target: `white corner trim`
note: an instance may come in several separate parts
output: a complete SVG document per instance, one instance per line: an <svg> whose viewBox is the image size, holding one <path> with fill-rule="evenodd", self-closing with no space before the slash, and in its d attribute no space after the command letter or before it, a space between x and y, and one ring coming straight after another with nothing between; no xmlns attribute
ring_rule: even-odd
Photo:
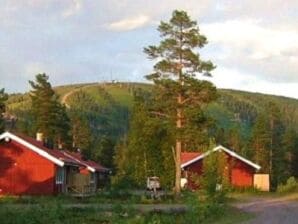
<svg viewBox="0 0 298 224"><path fill-rule="evenodd" d="M87 166L87 169L92 172L94 173L96 170L93 168L89 166ZM84 165L85 165L85 164L84 163Z"/></svg>
<svg viewBox="0 0 298 224"><path fill-rule="evenodd" d="M35 146L19 137L9 132L4 132L4 133L0 135L0 140L4 139L5 138L9 138L25 146L43 157L51 161L57 165L62 167L64 166L64 162L58 159L41 149Z"/></svg>
<svg viewBox="0 0 298 224"><path fill-rule="evenodd" d="M234 157L240 160L249 165L258 170L261 168L260 166L254 163L249 160L248 160L236 153L220 145L200 155L189 161L180 165L182 169L191 164L197 161L202 159L207 156L211 153L216 151L220 151L222 150L224 151L233 157Z"/></svg>
<svg viewBox="0 0 298 224"><path fill-rule="evenodd" d="M183 168L199 160L203 159L203 158L211 153L211 151L208 151L204 153L185 163L181 164L181 168Z"/></svg>
<svg viewBox="0 0 298 224"><path fill-rule="evenodd" d="M261 168L260 166L247 159L246 159L235 152L228 149L220 145L215 148L219 148L217 150L220 148L226 152L227 153L231 155L231 156L236 158L253 167L258 170Z"/></svg>

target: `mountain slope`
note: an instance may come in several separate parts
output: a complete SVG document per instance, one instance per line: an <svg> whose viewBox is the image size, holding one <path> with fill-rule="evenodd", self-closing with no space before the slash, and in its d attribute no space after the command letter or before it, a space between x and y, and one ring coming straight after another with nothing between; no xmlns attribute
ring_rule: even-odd
<svg viewBox="0 0 298 224"><path fill-rule="evenodd" d="M99 119L93 119L97 122L105 122L104 119L107 119L107 123L112 126L114 130L121 129L121 133L126 131L128 127L118 127L121 125L128 125L129 113L133 104L133 93L135 89L140 88L150 90L151 85L142 83L88 83L82 84L59 86L54 88L63 103L69 108L76 108L80 110L88 110L90 115L93 109L107 112L105 116ZM285 97L240 91L224 89L219 89L220 96L218 100L210 105L207 111L216 121L221 128L228 129L239 123L243 132L248 132L256 118L258 114L264 112L268 103L273 101L279 108L282 115L282 119L286 125L292 125L298 132L298 100ZM20 111L26 111L30 106L30 98L28 93L23 94L14 94L10 95L7 104L7 111L11 114L18 115ZM92 105L87 106L85 101L90 101ZM91 116L100 116L95 113ZM100 108L94 109L96 105Z"/></svg>

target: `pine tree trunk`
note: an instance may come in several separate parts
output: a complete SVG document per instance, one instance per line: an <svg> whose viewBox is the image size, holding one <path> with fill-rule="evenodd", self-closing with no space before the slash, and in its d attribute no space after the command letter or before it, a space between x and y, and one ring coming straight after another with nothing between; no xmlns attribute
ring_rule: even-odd
<svg viewBox="0 0 298 224"><path fill-rule="evenodd" d="M182 142L179 135L179 137L176 140L176 159L175 164L176 168L175 183L175 192L176 196L179 196L181 191L181 156L182 146ZM179 108L177 110L177 119L176 124L177 130L181 129L182 125L182 110L183 109ZM178 105L182 104L182 97L180 93L177 99L178 103ZM180 136L180 133L179 134Z"/></svg>
<svg viewBox="0 0 298 224"><path fill-rule="evenodd" d="M176 168L175 185L175 192L176 196L179 196L181 191L181 145L182 147L181 141L177 139L176 142Z"/></svg>

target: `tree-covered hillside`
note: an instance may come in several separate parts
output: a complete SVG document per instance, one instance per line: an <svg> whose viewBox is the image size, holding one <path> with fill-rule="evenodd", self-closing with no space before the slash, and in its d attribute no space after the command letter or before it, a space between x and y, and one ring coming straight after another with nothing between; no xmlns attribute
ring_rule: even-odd
<svg viewBox="0 0 298 224"><path fill-rule="evenodd" d="M139 89L151 91L152 86L148 84L136 83L91 83L87 84L81 84L61 86L53 88L59 96L61 102L65 104L74 126L78 128L72 131L79 134L82 139L90 138L82 144L87 144L90 149L90 154L94 159L101 160L107 166L113 166L112 160L119 141L127 138L133 110L133 106L135 105L134 94ZM291 135L290 130L298 131L298 100L289 98L262 94L231 90L218 90L219 96L216 102L212 103L206 108L205 112L214 124L213 136L216 136L217 143L231 148L245 156L252 159L256 159L254 150L258 147L253 144L258 141L258 136L265 136L269 134L260 132L271 128L264 124L270 122L271 115L268 111L269 105L274 105L278 111L278 118L282 122L282 126L274 126L274 129L280 129L284 134L289 129L288 139ZM26 133L34 137L35 134L30 125L32 120L32 115L27 111L31 106L29 94L10 94L6 104L6 108L7 128ZM262 116L269 120L262 124ZM265 145L267 140L263 138L262 140ZM282 144L287 144L285 139ZM274 134L271 130L270 134Z"/></svg>
<svg viewBox="0 0 298 224"><path fill-rule="evenodd" d="M147 84L135 83L89 83L82 84L59 86L54 88L63 103L64 103L70 108L81 108L81 111L88 111L94 113L97 117L104 116L98 122L108 123L114 127L114 132L107 132L112 135L119 135L119 131L124 134L126 132L129 113L133 106L133 91L139 88L150 90L151 85ZM233 90L219 89L218 91L220 96L217 101L208 107L208 113L217 121L219 126L227 130L233 127L237 124L241 125L242 134L245 135L250 132L251 125L253 124L258 114L264 112L268 103L271 102L275 103L281 112L283 122L287 125L293 126L294 129L298 131L298 100L285 97L246 92ZM22 94L10 94L6 104L8 114L17 116L19 120L22 120L22 115L30 106L30 98L28 93ZM96 107L100 107L106 114L105 116L102 112L96 111ZM96 124L91 125L96 127Z"/></svg>

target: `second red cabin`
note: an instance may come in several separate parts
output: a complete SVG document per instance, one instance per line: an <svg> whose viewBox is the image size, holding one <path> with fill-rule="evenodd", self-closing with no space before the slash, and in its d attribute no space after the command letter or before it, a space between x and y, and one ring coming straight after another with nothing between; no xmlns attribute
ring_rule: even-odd
<svg viewBox="0 0 298 224"><path fill-rule="evenodd" d="M183 152L181 155L181 162L182 176L189 188L193 189L197 187L192 178L193 175L202 175L204 171L203 168L203 159L212 153L220 153L226 157L227 164L225 168L226 170L226 175L228 176L228 180L232 186L237 187L245 188L246 187L253 187L254 174L261 168L260 166L247 159L246 159L233 151L222 146L218 146L204 153L194 152Z"/></svg>

